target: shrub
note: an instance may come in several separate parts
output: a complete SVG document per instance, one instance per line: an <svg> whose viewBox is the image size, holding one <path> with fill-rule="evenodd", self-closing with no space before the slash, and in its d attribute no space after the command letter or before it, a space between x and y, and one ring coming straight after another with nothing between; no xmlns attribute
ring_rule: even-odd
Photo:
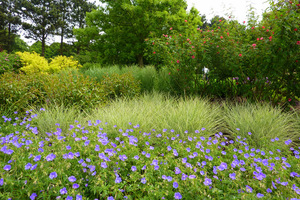
<svg viewBox="0 0 300 200"><path fill-rule="evenodd" d="M43 103L42 99L43 99L42 85L44 77L37 75L33 74L29 76L22 74L18 74L10 72L11 73L4 73L0 78L0 104L4 106L6 109L14 111L18 110L21 111L25 111L26 107L31 104L35 104Z"/></svg>
<svg viewBox="0 0 300 200"><path fill-rule="evenodd" d="M74 69L82 67L83 66L79 64L78 61L74 60L73 57L74 56L69 57L63 56L58 56L54 58L52 58L50 64L49 63L50 71L51 72L57 72L66 69Z"/></svg>
<svg viewBox="0 0 300 200"><path fill-rule="evenodd" d="M0 52L0 74L3 74L5 72L17 71L21 66L20 58L21 57L15 54L8 54L4 52Z"/></svg>
<svg viewBox="0 0 300 200"><path fill-rule="evenodd" d="M66 106L76 106L82 109L105 103L105 98L100 84L93 80L82 75L73 74L70 72L63 72L65 73L51 74L53 75L45 74L27 74L29 75L10 73L4 73L0 78L0 104L4 106L7 109L14 111L19 111L24 112L30 105L35 106L52 103L63 104Z"/></svg>
<svg viewBox="0 0 300 200"><path fill-rule="evenodd" d="M40 73L45 73L49 72L49 67L48 62L46 59L35 52L31 53L27 52L18 52L15 54L19 55L22 63L23 67L20 68L21 71L27 74Z"/></svg>
<svg viewBox="0 0 300 200"><path fill-rule="evenodd" d="M113 74L104 76L102 81L101 82L102 88L106 97L114 99L117 97L131 97L138 96L140 93L141 88L140 87L140 81L136 81L133 76L132 73L126 73L121 75L114 73Z"/></svg>
<svg viewBox="0 0 300 200"><path fill-rule="evenodd" d="M50 64L45 58L34 52L33 53L25 52L22 53L20 52L15 53L20 56L23 67L19 69L21 70L21 71L26 73L27 74L37 73L48 74L56 73L62 70L69 69L73 69L77 68L82 67L78 62L74 60L72 56L70 57L62 56L58 56L53 59L52 58Z"/></svg>
<svg viewBox="0 0 300 200"><path fill-rule="evenodd" d="M105 103L105 99L103 90L101 86L98 82L93 79L85 77L83 75L72 73L72 71L67 72L63 72L47 76L47 81L44 88L45 92L47 95L45 100L47 104L50 103L55 103L59 105L63 104L66 106L77 106L82 109L89 108Z"/></svg>

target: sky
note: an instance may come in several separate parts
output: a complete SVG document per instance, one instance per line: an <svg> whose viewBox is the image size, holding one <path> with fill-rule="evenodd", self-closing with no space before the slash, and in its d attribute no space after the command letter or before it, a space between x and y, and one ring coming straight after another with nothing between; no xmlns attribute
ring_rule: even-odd
<svg viewBox="0 0 300 200"><path fill-rule="evenodd" d="M264 11L269 5L267 0L186 0L188 6L187 10L189 11L193 5L198 10L201 15L205 14L208 21L212 18L217 15L226 19L230 16L234 20L238 20L242 24L244 20L247 24L247 16L250 4L254 9L256 15L260 16L260 20ZM53 37L48 40L47 44L51 44L53 42L60 42L59 37ZM25 38L22 36L20 37L30 45L34 42L33 41ZM96 2L96 5L101 5L99 0L88 0L91 2Z"/></svg>

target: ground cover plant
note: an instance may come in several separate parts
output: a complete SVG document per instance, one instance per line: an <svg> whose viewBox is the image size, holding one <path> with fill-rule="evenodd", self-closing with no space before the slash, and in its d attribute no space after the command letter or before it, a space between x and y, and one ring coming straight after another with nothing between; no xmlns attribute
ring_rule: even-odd
<svg viewBox="0 0 300 200"><path fill-rule="evenodd" d="M245 124L235 128L237 135L233 137L209 127L217 126L225 122L220 119L226 113L220 113L216 119L213 114L223 111L219 106L205 107L207 100L193 99L178 100L161 95L146 95L142 98L130 100L117 100L109 106L97 109L93 112L76 116L76 112L57 106L32 110L21 116L17 112L12 116L2 116L0 126L1 158L0 175L0 191L1 199L110 199L255 199L259 198L268 199L292 199L300 198L299 181L300 177L299 146L291 146L292 140L282 139L276 135L272 135L269 142L264 146L258 148L255 142L249 146L248 141L261 139L254 136L256 132L244 134ZM243 117L232 115L232 121L237 121ZM141 108L148 103L150 106L144 113ZM186 121L179 117L177 122L171 123L181 114ZM157 120L151 125L151 117ZM205 115L196 117L200 112ZM185 131L184 125L190 125ZM42 123L48 119L49 124ZM151 98L156 100L151 104ZM59 120L66 116L66 120ZM176 123L180 124L172 129ZM59 109L67 111L62 113ZM200 123L192 125L199 120ZM151 110L155 111L146 115ZM211 115L208 111L214 111ZM59 119L56 123L54 118ZM218 119L218 123L213 123Z"/></svg>

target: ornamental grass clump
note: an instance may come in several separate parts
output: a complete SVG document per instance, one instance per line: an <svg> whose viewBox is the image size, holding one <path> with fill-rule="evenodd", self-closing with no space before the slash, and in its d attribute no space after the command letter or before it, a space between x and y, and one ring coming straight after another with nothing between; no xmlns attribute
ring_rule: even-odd
<svg viewBox="0 0 300 200"><path fill-rule="evenodd" d="M273 137L271 141L276 150L270 151L267 147L257 148L247 145L248 138L238 136L233 140L228 139L220 132L213 135L204 137L201 130L195 130L193 134L181 132L172 132L166 129L148 130L137 124L129 124L130 128L124 129L115 124L110 124L100 120L89 121L81 124L75 121L69 125L69 129L63 133L59 123L55 125L56 131L50 131L43 137L37 127L31 125L45 109L37 113L26 112L27 116L13 119L3 116L0 120L5 124L13 124L20 130L9 134L2 134L0 138L0 199L134 199L255 199L259 198L270 199L295 199L300 198L300 176L299 147L290 148L291 140L282 140ZM118 131L118 135L111 135L108 127L113 127Z"/></svg>

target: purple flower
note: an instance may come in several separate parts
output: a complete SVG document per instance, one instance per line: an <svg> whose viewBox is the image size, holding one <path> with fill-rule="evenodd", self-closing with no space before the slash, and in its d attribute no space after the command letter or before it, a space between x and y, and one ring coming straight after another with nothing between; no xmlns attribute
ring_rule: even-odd
<svg viewBox="0 0 300 200"><path fill-rule="evenodd" d="M50 179L52 179L57 177L57 173L55 172L51 172L49 176Z"/></svg>
<svg viewBox="0 0 300 200"><path fill-rule="evenodd" d="M154 170L158 170L159 168L159 166L157 164L154 168Z"/></svg>
<svg viewBox="0 0 300 200"><path fill-rule="evenodd" d="M147 182L145 178L142 178L141 181L141 183L145 184Z"/></svg>
<svg viewBox="0 0 300 200"><path fill-rule="evenodd" d="M122 181L121 177L116 177L115 182L116 183L121 183Z"/></svg>
<svg viewBox="0 0 300 200"><path fill-rule="evenodd" d="M235 176L237 175L234 173L230 173L229 176L231 179L235 180L237 178Z"/></svg>
<svg viewBox="0 0 300 200"><path fill-rule="evenodd" d="M177 182L173 182L173 188L178 188L178 183Z"/></svg>
<svg viewBox="0 0 300 200"><path fill-rule="evenodd" d="M131 169L132 171L136 171L137 170L136 166L132 166Z"/></svg>
<svg viewBox="0 0 300 200"><path fill-rule="evenodd" d="M78 195L80 194L76 195L76 200L82 200L82 195Z"/></svg>
<svg viewBox="0 0 300 200"><path fill-rule="evenodd" d="M178 192L177 191L174 195L174 198L177 199L182 199L182 195Z"/></svg>
<svg viewBox="0 0 300 200"><path fill-rule="evenodd" d="M36 169L37 165L38 164L36 164L32 166L31 169L32 170Z"/></svg>
<svg viewBox="0 0 300 200"><path fill-rule="evenodd" d="M139 156L137 155L133 157L135 158L134 159L138 160L139 158Z"/></svg>
<svg viewBox="0 0 300 200"><path fill-rule="evenodd" d="M0 180L0 185L1 187L4 183L4 179L2 177Z"/></svg>
<svg viewBox="0 0 300 200"><path fill-rule="evenodd" d="M76 180L75 176L71 176L67 179L71 182L75 182Z"/></svg>
<svg viewBox="0 0 300 200"><path fill-rule="evenodd" d="M125 161L127 158L127 156L125 155L121 155L119 156L120 160Z"/></svg>
<svg viewBox="0 0 300 200"><path fill-rule="evenodd" d="M260 193L256 193L258 194L256 195L259 199L260 198L264 197L264 195Z"/></svg>
<svg viewBox="0 0 300 200"><path fill-rule="evenodd" d="M73 200L73 197L71 196L67 196L66 200Z"/></svg>
<svg viewBox="0 0 300 200"><path fill-rule="evenodd" d="M106 162L101 162L101 167L103 168L107 168L107 166Z"/></svg>
<svg viewBox="0 0 300 200"><path fill-rule="evenodd" d="M60 190L60 194L63 195L63 194L67 194L67 191L65 187L61 189Z"/></svg>
<svg viewBox="0 0 300 200"><path fill-rule="evenodd" d="M171 176L167 176L166 178L168 181L168 182L172 181L172 177Z"/></svg>
<svg viewBox="0 0 300 200"><path fill-rule="evenodd" d="M113 196L110 196L106 199L109 200L114 200Z"/></svg>
<svg viewBox="0 0 300 200"><path fill-rule="evenodd" d="M37 195L36 193L32 193L30 197L31 200L32 200L36 199L34 198L38 196Z"/></svg>
<svg viewBox="0 0 300 200"><path fill-rule="evenodd" d="M269 187L266 191L269 193L273 192L272 191Z"/></svg>
<svg viewBox="0 0 300 200"><path fill-rule="evenodd" d="M212 180L208 178L205 178L204 183L203 181L204 185L206 185L207 186L212 184Z"/></svg>
<svg viewBox="0 0 300 200"><path fill-rule="evenodd" d="M56 155L52 153L48 155L47 154L46 159L48 162L54 160L56 157Z"/></svg>
<svg viewBox="0 0 300 200"><path fill-rule="evenodd" d="M72 185L73 189L75 189L79 188L79 184L75 183Z"/></svg>
<svg viewBox="0 0 300 200"><path fill-rule="evenodd" d="M37 156L34 157L36 158L32 159L36 162L40 160L41 159L41 155L39 155Z"/></svg>
<svg viewBox="0 0 300 200"><path fill-rule="evenodd" d="M7 171L9 171L11 169L11 165L5 165L3 169Z"/></svg>
<svg viewBox="0 0 300 200"><path fill-rule="evenodd" d="M253 190L250 186L246 185L246 190L248 193L252 193Z"/></svg>
<svg viewBox="0 0 300 200"><path fill-rule="evenodd" d="M32 166L32 164L31 163L27 163L25 166L25 170L29 170Z"/></svg>
<svg viewBox="0 0 300 200"><path fill-rule="evenodd" d="M181 170L177 167L176 166L174 172L175 170L175 174L180 174L181 172Z"/></svg>

